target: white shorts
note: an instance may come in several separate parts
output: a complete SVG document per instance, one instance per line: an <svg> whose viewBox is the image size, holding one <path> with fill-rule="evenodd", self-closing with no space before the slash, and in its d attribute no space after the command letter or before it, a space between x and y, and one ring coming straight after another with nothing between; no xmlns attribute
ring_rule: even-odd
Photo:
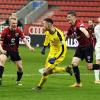
<svg viewBox="0 0 100 100"><path fill-rule="evenodd" d="M99 60L100 58L100 47L95 47L95 50L96 60Z"/></svg>

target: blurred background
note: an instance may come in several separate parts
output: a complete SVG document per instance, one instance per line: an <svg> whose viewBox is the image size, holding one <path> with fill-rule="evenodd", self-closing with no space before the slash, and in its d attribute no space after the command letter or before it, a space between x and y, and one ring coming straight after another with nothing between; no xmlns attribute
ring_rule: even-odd
<svg viewBox="0 0 100 100"><path fill-rule="evenodd" d="M25 34L27 39L30 41L31 45L39 47L40 45L41 47L44 39L44 34L42 33L42 29L41 22L43 19L48 17L53 19L54 21L54 25L59 28L60 28L65 34L69 26L66 19L67 13L67 11L71 10L75 10L77 13L78 18L83 20L87 27L88 27L88 20L94 20L92 21L96 22L98 16L100 16L100 0L0 0L0 33L4 27L7 27L7 24L4 23L9 17L12 13L16 13L19 21L21 22L21 27L23 30ZM79 44L78 43L76 39L68 39L67 44L68 42L68 47L75 47ZM21 42L20 42L21 44L23 43Z"/></svg>

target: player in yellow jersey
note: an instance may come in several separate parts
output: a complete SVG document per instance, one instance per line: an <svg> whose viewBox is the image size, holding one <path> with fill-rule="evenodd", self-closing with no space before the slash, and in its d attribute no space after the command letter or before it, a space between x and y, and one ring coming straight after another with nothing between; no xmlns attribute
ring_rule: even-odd
<svg viewBox="0 0 100 100"><path fill-rule="evenodd" d="M48 45L50 44L50 51L47 58L45 65L45 68L43 72L42 77L39 83L36 88L32 88L36 90L42 90L40 89L44 86L43 85L46 81L48 77L48 75L59 72L68 72L71 76L72 74L72 72L70 67L69 66L65 68L66 67L57 67L57 65L63 61L65 57L67 49L65 38L63 32L57 28L53 26L53 20L49 18L47 18L43 20L43 25L45 36L44 46L41 52L43 54L45 54L45 50Z"/></svg>

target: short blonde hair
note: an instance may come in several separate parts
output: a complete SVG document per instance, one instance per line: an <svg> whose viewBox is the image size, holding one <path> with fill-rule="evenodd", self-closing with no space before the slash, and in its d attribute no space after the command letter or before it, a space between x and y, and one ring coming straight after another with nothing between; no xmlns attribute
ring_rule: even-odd
<svg viewBox="0 0 100 100"><path fill-rule="evenodd" d="M17 17L15 16L10 16L9 18L9 22L11 19L17 20Z"/></svg>
<svg viewBox="0 0 100 100"><path fill-rule="evenodd" d="M17 21L17 17L16 13L12 13L10 17L9 16L9 20L12 19L16 19Z"/></svg>
<svg viewBox="0 0 100 100"><path fill-rule="evenodd" d="M12 15L17 16L17 14L16 13L12 13Z"/></svg>
<svg viewBox="0 0 100 100"><path fill-rule="evenodd" d="M17 18L13 17L10 17L9 20L9 25L12 21L13 20L15 21L18 22Z"/></svg>

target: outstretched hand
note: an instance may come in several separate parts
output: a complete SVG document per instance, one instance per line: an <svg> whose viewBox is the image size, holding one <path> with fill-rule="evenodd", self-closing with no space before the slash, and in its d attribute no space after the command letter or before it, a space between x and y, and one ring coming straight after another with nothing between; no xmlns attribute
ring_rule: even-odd
<svg viewBox="0 0 100 100"><path fill-rule="evenodd" d="M29 47L30 51L34 52L35 50L32 46L30 49Z"/></svg>

